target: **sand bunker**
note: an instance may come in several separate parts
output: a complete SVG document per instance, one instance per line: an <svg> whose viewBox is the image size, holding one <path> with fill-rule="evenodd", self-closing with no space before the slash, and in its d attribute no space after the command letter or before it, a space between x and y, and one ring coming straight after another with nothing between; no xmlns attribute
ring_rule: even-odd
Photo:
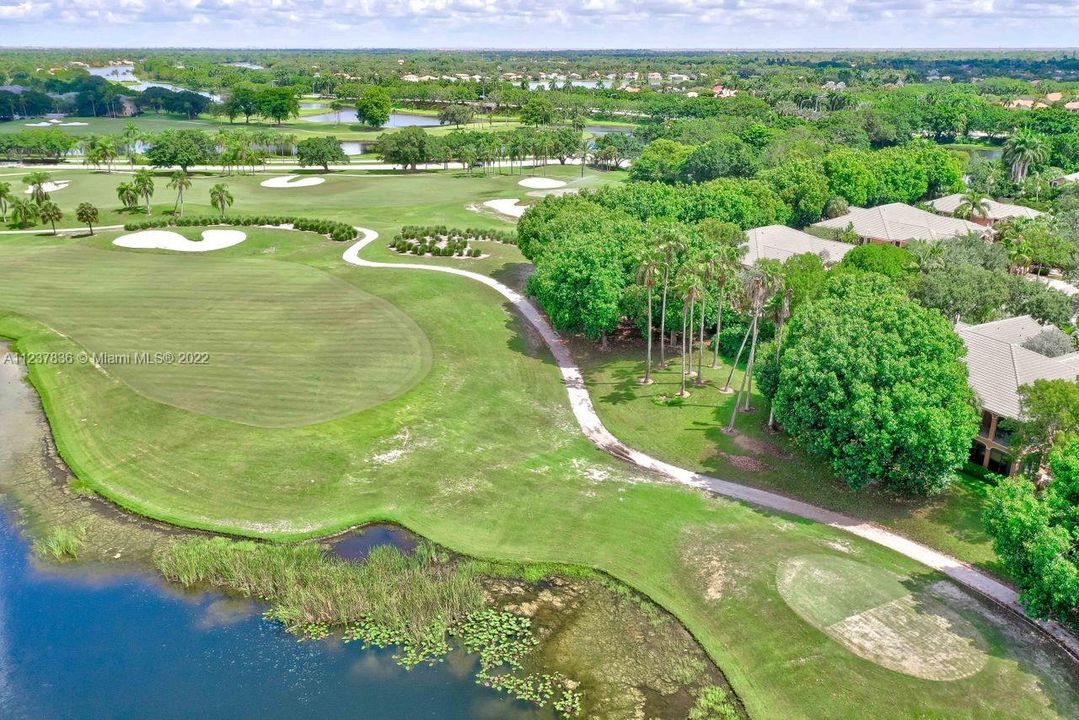
<svg viewBox="0 0 1079 720"><path fill-rule="evenodd" d="M284 176L271 178L260 183L261 186L271 188L287 188L308 187L318 185L325 182L325 178L317 177L303 177L299 179L297 175Z"/></svg>
<svg viewBox="0 0 1079 720"><path fill-rule="evenodd" d="M243 242L247 238L246 233L235 230L207 230L202 232L201 241L192 241L175 232L159 230L148 230L125 235L113 241L113 244L121 247L139 249L161 249L182 252L203 252L223 249Z"/></svg>
<svg viewBox="0 0 1079 720"><path fill-rule="evenodd" d="M807 555L788 559L777 570L777 587L784 600L804 620L816 627L857 656L892 670L927 680L952 681L967 677L981 670L987 660L983 640L977 629L954 609L929 593L908 590L900 577L882 569L844 558L826 555Z"/></svg>
<svg viewBox="0 0 1079 720"><path fill-rule="evenodd" d="M482 204L486 207L504 215L515 218L521 218L529 206L520 204L516 198L510 198L508 199L497 199L486 201Z"/></svg>
<svg viewBox="0 0 1079 720"><path fill-rule="evenodd" d="M25 123L25 126L30 127L50 127L52 123L45 121L34 123Z"/></svg>
<svg viewBox="0 0 1079 720"><path fill-rule="evenodd" d="M42 189L47 193L53 193L65 189L70 185L70 181L63 180L59 180L54 182L47 182L42 185ZM30 194L34 191L32 187L29 187L24 190L24 194Z"/></svg>
<svg viewBox="0 0 1079 720"><path fill-rule="evenodd" d="M518 184L524 187L534 189L551 189L564 187L567 183L563 181L553 179L538 177L531 177L520 180Z"/></svg>
<svg viewBox="0 0 1079 720"><path fill-rule="evenodd" d="M74 121L76 122L71 122L59 123L59 126L63 127L80 126L87 126L89 123Z"/></svg>

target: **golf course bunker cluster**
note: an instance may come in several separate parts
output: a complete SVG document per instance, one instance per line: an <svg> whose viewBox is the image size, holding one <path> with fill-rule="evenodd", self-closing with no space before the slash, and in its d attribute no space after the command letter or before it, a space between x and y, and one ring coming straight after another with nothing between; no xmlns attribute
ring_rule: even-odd
<svg viewBox="0 0 1079 720"><path fill-rule="evenodd" d="M243 231L213 229L202 231L200 241L193 241L176 232L165 230L146 230L124 235L114 240L113 244L121 247L135 249L158 249L182 252L207 252L231 247L244 241L247 236Z"/></svg>

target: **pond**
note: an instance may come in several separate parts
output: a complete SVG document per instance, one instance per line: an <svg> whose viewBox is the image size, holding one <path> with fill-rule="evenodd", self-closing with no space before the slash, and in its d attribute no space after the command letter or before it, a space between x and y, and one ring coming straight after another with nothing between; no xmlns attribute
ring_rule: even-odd
<svg viewBox="0 0 1079 720"><path fill-rule="evenodd" d="M134 65L121 65L88 68L89 73L96 76L103 77L110 81L125 83L134 90L143 91L151 87L158 87L167 89L176 92L188 89L168 82L148 81L140 81L134 73ZM215 102L221 102L222 98L216 94L204 91L191 91L210 99Z"/></svg>
<svg viewBox="0 0 1079 720"><path fill-rule="evenodd" d="M440 125L438 117L395 112L391 114L389 121L382 127L391 128L397 128L413 126L428 127L436 127ZM339 120L337 113L329 112L304 117L301 119L308 122L331 123L339 123L345 125L358 123L356 108L346 108L341 110Z"/></svg>
<svg viewBox="0 0 1079 720"><path fill-rule="evenodd" d="M333 641L299 642L275 623L262 619L260 605L214 593L189 593L168 585L153 572L133 566L41 563L33 557L16 512L0 504L0 718L7 720L179 719L184 718L286 720L341 718L415 719L436 718L534 720L550 716L474 683L478 659L455 651L442 664L405 671L392 661L392 652ZM0 480L18 483L12 472L28 473L27 459L39 466L47 462L39 405L32 389L22 381L22 368L2 362L4 348L0 344ZM376 529L352 538L347 536L338 544L339 553L360 556L376 543L403 543L400 533Z"/></svg>

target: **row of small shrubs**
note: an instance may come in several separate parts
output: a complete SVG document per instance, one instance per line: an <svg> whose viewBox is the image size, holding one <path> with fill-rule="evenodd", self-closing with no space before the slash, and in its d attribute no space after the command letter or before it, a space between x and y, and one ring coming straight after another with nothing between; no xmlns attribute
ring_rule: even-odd
<svg viewBox="0 0 1079 720"><path fill-rule="evenodd" d="M158 218L126 223L124 227L128 232L170 226L190 227L195 226L225 225L232 226L271 226L292 225L295 230L314 232L325 235L338 242L346 242L355 238L357 234L355 229L348 224L329 220L303 218L288 216L233 216L222 218L218 216L189 216L178 218Z"/></svg>
<svg viewBox="0 0 1079 720"><path fill-rule="evenodd" d="M441 256L442 257L479 257L481 254L479 249L470 247L467 240L460 238L451 238L447 240L440 240L429 238L417 240L403 238L399 235L395 236L389 247L397 252L405 254Z"/></svg>
<svg viewBox="0 0 1079 720"><path fill-rule="evenodd" d="M398 235L402 239L420 241L433 239L438 240L447 240L460 239L476 241L489 241L515 245L517 241L516 232L481 228L453 228L443 225L424 226L414 225L407 225L402 227Z"/></svg>

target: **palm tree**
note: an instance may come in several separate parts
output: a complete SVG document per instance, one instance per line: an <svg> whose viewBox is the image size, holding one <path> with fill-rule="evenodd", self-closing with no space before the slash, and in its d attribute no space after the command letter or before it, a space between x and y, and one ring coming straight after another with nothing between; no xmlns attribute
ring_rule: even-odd
<svg viewBox="0 0 1079 720"><path fill-rule="evenodd" d="M22 178L23 183L29 186L31 190L31 198L35 203L40 204L49 200L49 195L45 186L50 183L51 177L49 173L42 171L35 171L30 173Z"/></svg>
<svg viewBox="0 0 1079 720"><path fill-rule="evenodd" d="M669 291L670 281L676 268L679 254L685 251L687 244L686 238L679 232L673 228L668 228L659 237L657 247L663 255L663 284L661 310L660 345L660 367L666 367L665 351L666 341L667 300Z"/></svg>
<svg viewBox="0 0 1079 720"><path fill-rule="evenodd" d="M112 163L117 159L118 155L116 144L112 137L106 136L96 139L96 149L99 154L101 162L106 165L106 172L111 173Z"/></svg>
<svg viewBox="0 0 1079 720"><path fill-rule="evenodd" d="M127 182L118 184L117 191L117 196L123 205L125 209L132 209L138 202L138 193L133 184Z"/></svg>
<svg viewBox="0 0 1079 720"><path fill-rule="evenodd" d="M1044 137L1027 129L1023 129L1015 133L1005 144L1002 157L1005 163L1011 166L1011 181L1018 184L1024 180L1032 165L1036 165L1046 161L1049 155L1049 145Z"/></svg>
<svg viewBox="0 0 1079 720"><path fill-rule="evenodd" d="M39 210L39 206L31 200L19 198L14 198L10 206L12 222L18 227L27 227L33 224L37 219Z"/></svg>
<svg viewBox="0 0 1079 720"><path fill-rule="evenodd" d="M647 316L648 320L646 361L644 377L640 380L641 384L649 385L653 382L651 377L652 363L653 319L653 296L659 273L664 264L664 258L662 253L658 248L650 247L643 252L638 267L637 282L647 290Z"/></svg>
<svg viewBox="0 0 1079 720"><path fill-rule="evenodd" d="M914 257L919 270L923 273L943 268L944 262L944 244L938 240L924 240L916 239L908 242L907 249Z"/></svg>
<svg viewBox="0 0 1079 720"><path fill-rule="evenodd" d="M41 221L50 223L53 231L53 235L57 234L55 223L63 218L63 213L58 205L51 201L46 201L40 205L38 212Z"/></svg>
<svg viewBox="0 0 1079 720"><path fill-rule="evenodd" d="M679 396L684 397L689 396L686 387L686 378L691 369L691 359L688 354L692 352L693 320L696 301L703 295L704 281L696 266L691 265L683 268L679 273L676 284L679 295L683 298L682 321L682 332L681 375ZM687 349L687 340L690 345Z"/></svg>
<svg viewBox="0 0 1079 720"><path fill-rule="evenodd" d="M154 180L153 175L149 170L141 169L136 172L132 185L138 195L142 197L144 201L146 213L149 216L151 212L150 200L154 193Z"/></svg>
<svg viewBox="0 0 1079 720"><path fill-rule="evenodd" d="M711 269L710 279L715 283L717 300L715 332L713 346L714 353L711 368L720 367L719 356L720 336L722 329L723 306L729 282L736 278L741 266L741 259L744 253L744 248L726 244L715 246L709 257L709 262Z"/></svg>
<svg viewBox="0 0 1079 720"><path fill-rule="evenodd" d="M734 431L738 410L744 394L744 411L750 410L749 400L752 390L752 374L755 361L755 354L759 333L759 321L768 298L772 296L782 276L782 271L778 261L764 260L758 262L746 277L746 294L751 314L751 322L746 334L751 338L749 356L732 412L731 418L727 427L728 432Z"/></svg>
<svg viewBox="0 0 1079 720"><path fill-rule="evenodd" d="M980 192L972 190L963 195L954 213L956 217L972 220L977 217L983 219L987 219L990 208L990 199L984 194Z"/></svg>
<svg viewBox="0 0 1079 720"><path fill-rule="evenodd" d="M0 182L0 222L6 221L8 205L13 198L10 182Z"/></svg>
<svg viewBox="0 0 1079 720"><path fill-rule="evenodd" d="M335 125L340 125L341 111L348 107L347 103L339 99L336 99L330 102L330 108L335 114L335 118L336 120Z"/></svg>
<svg viewBox="0 0 1079 720"><path fill-rule="evenodd" d="M138 143L142 138L142 134L137 125L133 122L129 121L125 126L121 136L124 142L127 155L132 168L134 167L137 152Z"/></svg>
<svg viewBox="0 0 1079 720"><path fill-rule="evenodd" d="M791 313L792 289L784 282L783 291L775 296L772 303L773 319L776 329L775 346L776 362L780 360L784 335L785 324ZM775 429L774 410L774 402L771 403L767 425L770 429Z"/></svg>
<svg viewBox="0 0 1079 720"><path fill-rule="evenodd" d="M234 199L227 184L221 183L217 183L210 188L210 195L211 205L220 211L220 215L222 220L224 219L226 207L232 206Z"/></svg>
<svg viewBox="0 0 1079 720"><path fill-rule="evenodd" d="M183 169L174 172L169 180L168 187L177 191L177 199L174 205L174 214L176 214L177 206L179 207L179 217L182 217L184 206L184 192L191 187L192 183L190 177Z"/></svg>
<svg viewBox="0 0 1079 720"><path fill-rule="evenodd" d="M88 225L90 234L94 235L93 227L93 223L97 221L99 216L98 209L93 205L87 202L83 202L78 205L76 211L76 217L79 221Z"/></svg>

